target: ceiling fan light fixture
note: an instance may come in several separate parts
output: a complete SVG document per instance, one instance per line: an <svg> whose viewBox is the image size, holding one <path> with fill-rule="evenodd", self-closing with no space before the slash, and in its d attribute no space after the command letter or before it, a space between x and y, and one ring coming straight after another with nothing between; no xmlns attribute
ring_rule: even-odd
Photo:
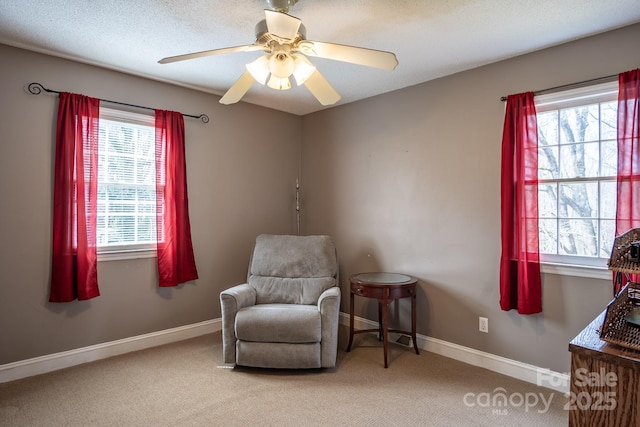
<svg viewBox="0 0 640 427"><path fill-rule="evenodd" d="M391 52L333 43L306 40L306 30L300 19L287 14L288 8L299 0L267 0L271 10L265 10L265 18L255 25L255 39L254 44L216 49L163 58L157 62L164 64L226 53L263 51L267 53L246 65L246 70L219 101L224 104L230 104L238 102L256 81L275 90L286 90L291 88L290 76L294 77L298 86L303 85L311 92L322 105L332 105L340 100L340 96L327 80L305 56L310 56L388 70L394 70L398 64L396 56Z"/></svg>
<svg viewBox="0 0 640 427"><path fill-rule="evenodd" d="M273 89L278 90L287 90L291 88L291 84L289 78L287 77L281 78L277 77L272 74L267 84L267 86Z"/></svg>
<svg viewBox="0 0 640 427"><path fill-rule="evenodd" d="M293 55L295 67L293 74L295 79L298 86L303 85L306 80L316 71L316 67L312 65L310 61L303 55L297 54Z"/></svg>
<svg viewBox="0 0 640 427"><path fill-rule="evenodd" d="M268 54L260 57L254 61L246 65L247 70L256 81L263 85L266 83L270 73L269 68L269 58Z"/></svg>

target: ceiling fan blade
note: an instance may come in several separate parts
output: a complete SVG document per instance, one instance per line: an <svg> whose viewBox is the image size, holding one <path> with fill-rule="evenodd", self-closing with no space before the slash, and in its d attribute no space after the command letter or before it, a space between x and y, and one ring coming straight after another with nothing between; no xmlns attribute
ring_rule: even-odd
<svg viewBox="0 0 640 427"><path fill-rule="evenodd" d="M317 41L303 40L298 44L298 50L302 53L306 55L357 64L372 67L388 70L393 70L399 64L394 53L390 52L358 47Z"/></svg>
<svg viewBox="0 0 640 427"><path fill-rule="evenodd" d="M245 71L238 80L234 83L220 100L219 103L227 105L236 103L243 97L253 84L255 80L248 71Z"/></svg>
<svg viewBox="0 0 640 427"><path fill-rule="evenodd" d="M265 10L267 29L270 34L279 38L287 40L292 40L295 38L301 24L301 20L285 13L269 10Z"/></svg>
<svg viewBox="0 0 640 427"><path fill-rule="evenodd" d="M252 44L250 45L238 46L218 49L203 51L181 55L163 58L157 62L163 64L187 60L203 57L214 55L238 52L248 52L260 50L265 50L265 46L258 44Z"/></svg>
<svg viewBox="0 0 640 427"><path fill-rule="evenodd" d="M319 71L315 70L311 75L304 83L307 88L318 100L323 105L332 105L341 99L340 95L335 90Z"/></svg>

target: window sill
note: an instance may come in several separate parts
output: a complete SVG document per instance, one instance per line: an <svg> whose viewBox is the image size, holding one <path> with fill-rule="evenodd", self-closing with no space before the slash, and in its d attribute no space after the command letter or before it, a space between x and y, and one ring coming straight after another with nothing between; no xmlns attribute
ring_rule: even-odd
<svg viewBox="0 0 640 427"><path fill-rule="evenodd" d="M600 267L579 265L561 264L556 263L542 262L541 265L541 272L545 274L550 274L597 279L608 280L612 280L612 271L605 267Z"/></svg>
<svg viewBox="0 0 640 427"><path fill-rule="evenodd" d="M98 262L108 261L127 260L135 259L152 258L157 256L157 251L154 249L150 249L146 250L124 250L108 252L104 252L98 253L97 258Z"/></svg>

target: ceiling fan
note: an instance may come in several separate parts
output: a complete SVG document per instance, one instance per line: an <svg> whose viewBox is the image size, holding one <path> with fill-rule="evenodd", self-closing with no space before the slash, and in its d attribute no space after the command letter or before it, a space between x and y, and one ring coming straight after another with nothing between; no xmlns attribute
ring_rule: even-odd
<svg viewBox="0 0 640 427"><path fill-rule="evenodd" d="M303 85L313 94L322 105L331 105L340 100L340 96L331 85L309 60L307 56L329 59L388 70L392 70L398 65L395 53L365 48L331 43L307 40L305 28L300 19L287 14L289 8L299 0L266 0L270 8L265 11L266 19L259 22L255 27L256 39L254 44L203 51L164 58L157 62L164 64L214 55L238 52L264 51L268 53L246 65L246 70L219 101L223 104L230 104L238 102L255 82L277 90L285 90L291 88L290 76L293 76L298 86Z"/></svg>

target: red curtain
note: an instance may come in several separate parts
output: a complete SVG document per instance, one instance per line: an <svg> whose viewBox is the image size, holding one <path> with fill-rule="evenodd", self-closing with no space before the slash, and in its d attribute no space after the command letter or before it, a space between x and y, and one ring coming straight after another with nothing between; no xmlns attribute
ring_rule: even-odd
<svg viewBox="0 0 640 427"><path fill-rule="evenodd" d="M618 145L617 208L616 206L616 236L629 230L640 226L640 110L639 102L640 96L640 69L619 74L618 113L617 127L618 131L617 141Z"/></svg>
<svg viewBox="0 0 640 427"><path fill-rule="evenodd" d="M502 148L501 201L501 231L502 251L500 265L500 307L506 311L516 308L520 314L534 314L542 311L542 297L539 255L538 215L538 138L536 112L533 92L508 96L503 133Z"/></svg>
<svg viewBox="0 0 640 427"><path fill-rule="evenodd" d="M52 267L49 302L68 302L76 299L85 300L99 296L97 274L96 233L99 100L81 95L66 93L60 93L56 133L56 144L54 182Z"/></svg>
<svg viewBox="0 0 640 427"><path fill-rule="evenodd" d="M155 115L156 141L156 196L157 204L156 208L157 242L157 258L159 277L159 286L163 287L174 286L198 278L192 245L188 208L184 136L184 120L182 114L176 112L156 110Z"/></svg>
<svg viewBox="0 0 640 427"><path fill-rule="evenodd" d="M617 127L618 162L617 189L616 226L616 237L630 229L640 227L640 80L640 69L630 71L619 74L618 110ZM614 278L614 296L618 293L624 284ZM637 276L632 274L631 280L637 281Z"/></svg>

